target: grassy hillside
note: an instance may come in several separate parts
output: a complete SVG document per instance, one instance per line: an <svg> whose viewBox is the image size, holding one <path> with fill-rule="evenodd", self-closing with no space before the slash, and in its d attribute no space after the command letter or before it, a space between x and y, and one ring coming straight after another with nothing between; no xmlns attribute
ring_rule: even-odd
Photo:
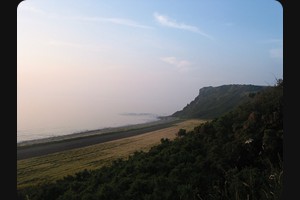
<svg viewBox="0 0 300 200"><path fill-rule="evenodd" d="M193 118L212 119L226 113L242 103L248 100L252 97L258 92L266 88L265 86L245 85L224 85L216 87L204 87L199 90L199 95L190 103L180 111L175 112L172 116L176 117L187 118Z"/></svg>
<svg viewBox="0 0 300 200"><path fill-rule="evenodd" d="M200 120L187 120L175 124L171 127L161 129L142 134L137 136L115 140L108 142L70 150L50 154L17 161L17 188L19 189L40 184L47 182L52 182L69 175L73 175L85 169L90 170L98 169L103 166L108 166L115 160L121 158L126 159L136 151L142 151L146 152L150 150L151 147L160 144L160 138L167 138L172 140L176 137L176 133L181 129L192 130L197 126L206 121Z"/></svg>
<svg viewBox="0 0 300 200"><path fill-rule="evenodd" d="M279 81L276 86L268 88L255 96L251 101L243 104L227 114L194 128L194 131L179 131L180 135L175 140L161 139L161 144L151 148L149 152L136 152L127 160L119 159L114 161L110 167L104 167L91 171L86 170L78 173L74 176L68 176L56 182L24 189L18 191L18 199L46 199L57 200L87 199L91 200L95 199L154 200L183 200L203 199L207 200L220 199L228 200L237 199L280 199L282 191L283 168L282 164L283 156L283 82Z"/></svg>

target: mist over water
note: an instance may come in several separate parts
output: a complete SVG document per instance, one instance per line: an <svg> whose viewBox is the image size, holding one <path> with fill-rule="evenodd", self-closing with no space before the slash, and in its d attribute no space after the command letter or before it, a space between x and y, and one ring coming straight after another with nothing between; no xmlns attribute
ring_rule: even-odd
<svg viewBox="0 0 300 200"><path fill-rule="evenodd" d="M98 80L103 80L102 76L96 74L92 74L88 77L72 78L72 82L76 82L76 85L68 85L67 79L71 79L69 75L73 70L68 71L62 75L58 68L52 76L45 76L41 79L37 80L25 75L18 77L17 122L17 142L56 136L97 129L143 123L156 120L158 116L163 116L170 115L179 109L181 105L175 105L168 99L163 99L161 94L155 93L154 85L151 89L147 84L138 88L129 83L124 83L122 87L118 84L107 83L103 84L96 82L89 82L97 76ZM57 79L59 75L65 78ZM119 79L113 78L114 82ZM47 81L48 84L42 84Z"/></svg>
<svg viewBox="0 0 300 200"><path fill-rule="evenodd" d="M88 68L83 71L78 72L73 69L67 69L64 67L48 67L52 70L47 74L40 68L36 67L31 71L25 67L20 67L18 71L20 74L18 77L17 112L17 142L68 134L72 133L109 127L114 127L148 122L156 120L158 116L165 116L170 115L183 107L192 97L186 96L180 100L174 101L172 99L181 94L176 90L167 90L165 85L158 85L155 81L151 80L151 84L142 82L138 83L138 79L132 78L126 73L119 77L114 74L109 74L101 73L103 68L98 68L87 74ZM29 72L21 74L25 68ZM119 83L122 79L126 79L126 81ZM164 87L164 93L160 91ZM74 73L78 74L73 77Z"/></svg>
<svg viewBox="0 0 300 200"><path fill-rule="evenodd" d="M105 128L116 127L135 124L139 124L158 120L158 115L150 113L108 113L104 115L100 114L91 118L80 117L68 119L69 118L62 119L57 123L50 123L48 122L43 125L39 123L39 126L24 126L23 129L18 127L17 134L17 143L31 140L47 138L57 136L66 135L74 133L77 133L89 130L93 130Z"/></svg>

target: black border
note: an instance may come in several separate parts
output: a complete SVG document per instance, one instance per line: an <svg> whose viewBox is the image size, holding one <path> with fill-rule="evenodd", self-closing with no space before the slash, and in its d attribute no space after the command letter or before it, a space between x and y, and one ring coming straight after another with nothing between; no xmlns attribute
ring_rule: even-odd
<svg viewBox="0 0 300 200"><path fill-rule="evenodd" d="M290 3L294 1L281 0L280 2L283 7L283 68L284 90L284 109L283 107L284 114L283 121L284 125L283 160L284 173L283 176L283 192L282 199L295 199L295 197L299 196L299 176L300 164L298 161L299 155L298 155L300 143L299 142L298 124L299 104L300 101L298 93L299 90L297 86L299 81L299 75L297 72L297 64L299 61L293 53L295 53L294 49L298 49L299 45L296 45L297 37L299 37L299 32L297 35L297 18L296 13L300 12L296 10L292 11L292 8L297 8L297 6Z"/></svg>

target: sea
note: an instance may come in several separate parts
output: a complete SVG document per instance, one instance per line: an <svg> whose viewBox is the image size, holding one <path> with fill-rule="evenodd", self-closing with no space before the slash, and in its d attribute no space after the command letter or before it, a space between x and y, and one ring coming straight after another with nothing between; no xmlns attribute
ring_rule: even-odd
<svg viewBox="0 0 300 200"><path fill-rule="evenodd" d="M65 120L65 123L47 123L47 126L33 127L27 127L22 129L18 127L17 130L17 143L34 140L43 139L59 136L67 135L77 133L94 130L109 128L120 127L130 125L142 124L152 122L159 121L161 115L150 113L120 113L112 115L107 114L100 117L96 117L92 119L85 119L75 120L73 119L69 120Z"/></svg>

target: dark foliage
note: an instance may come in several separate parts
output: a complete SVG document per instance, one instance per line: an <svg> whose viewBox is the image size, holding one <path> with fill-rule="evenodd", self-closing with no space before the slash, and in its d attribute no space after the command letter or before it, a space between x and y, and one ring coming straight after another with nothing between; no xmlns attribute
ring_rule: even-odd
<svg viewBox="0 0 300 200"><path fill-rule="evenodd" d="M243 199L280 199L282 192L283 167L282 166L283 154L282 150L283 134L283 86L282 82L254 96L251 101L220 117L199 126L190 132L181 131L185 137L179 137L172 141L163 138L160 145L153 147L148 153L137 152L126 160L117 160L109 167L104 167L94 171L83 171L73 176L69 176L56 182L18 191L18 199L47 200L97 199L148 200L191 200L196 199L203 200L218 199L222 200Z"/></svg>

